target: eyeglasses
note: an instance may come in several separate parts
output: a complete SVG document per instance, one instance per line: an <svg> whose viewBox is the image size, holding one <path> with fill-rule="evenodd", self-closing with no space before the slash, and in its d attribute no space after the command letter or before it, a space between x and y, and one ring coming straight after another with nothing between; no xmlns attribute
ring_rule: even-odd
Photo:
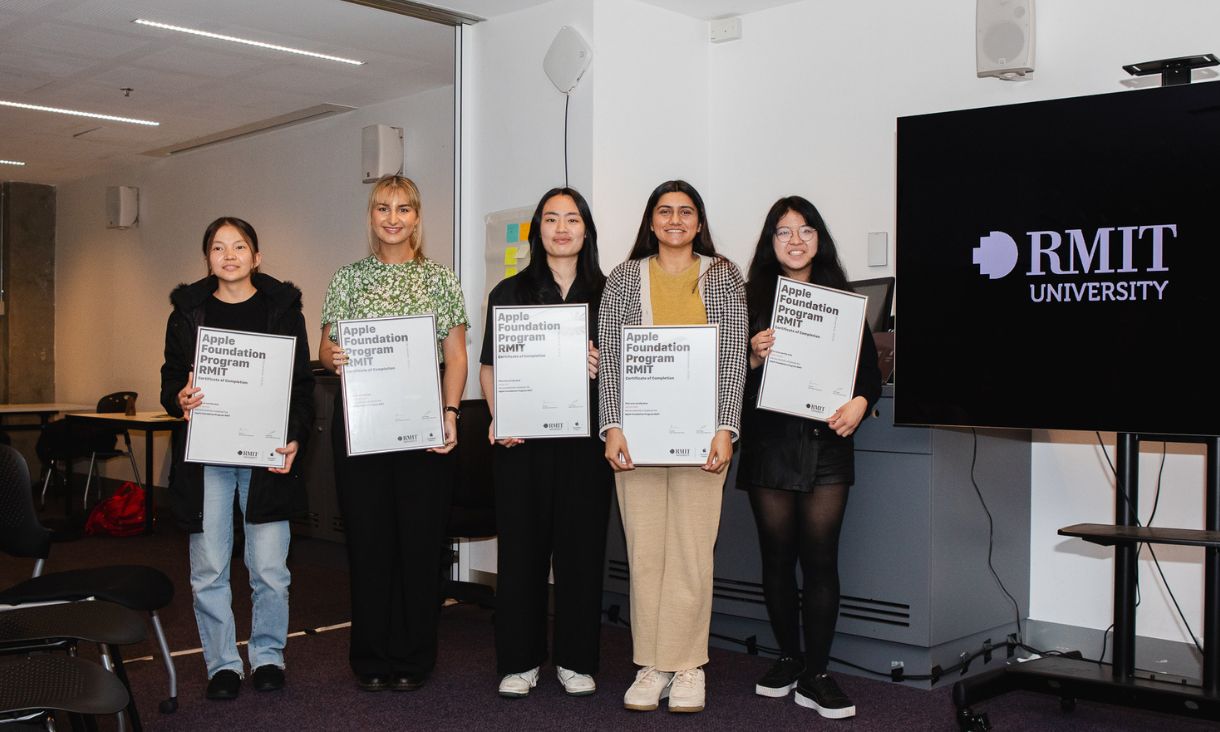
<svg viewBox="0 0 1220 732"><path fill-rule="evenodd" d="M781 243L786 244L790 242L794 233L792 229L788 227L780 227L775 230L774 235L775 239ZM799 227L797 233L800 239L805 242L812 242L816 235L816 228L807 225Z"/></svg>

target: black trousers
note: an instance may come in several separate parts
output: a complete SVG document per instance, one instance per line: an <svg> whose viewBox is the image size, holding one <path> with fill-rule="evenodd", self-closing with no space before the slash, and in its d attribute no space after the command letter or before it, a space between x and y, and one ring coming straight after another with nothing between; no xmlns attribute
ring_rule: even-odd
<svg viewBox="0 0 1220 732"><path fill-rule="evenodd" d="M350 573L352 622L349 658L352 670L358 675L424 675L434 669L437 653L437 629L440 607L441 558L452 493L453 457L419 450L352 457L347 456L342 406L336 405L332 436L339 507L345 524Z"/></svg>
<svg viewBox="0 0 1220 732"><path fill-rule="evenodd" d="M581 673L592 674L598 671L605 547L613 479L598 438L534 439L508 449L498 445L493 449L498 543L498 565L495 629L498 674L516 673L540 666L548 659L548 576L553 566L555 595L553 653L554 664Z"/></svg>

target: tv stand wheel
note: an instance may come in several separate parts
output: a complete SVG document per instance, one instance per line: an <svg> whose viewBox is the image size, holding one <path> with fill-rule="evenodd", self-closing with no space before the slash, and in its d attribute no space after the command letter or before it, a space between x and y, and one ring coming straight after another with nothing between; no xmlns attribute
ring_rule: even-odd
<svg viewBox="0 0 1220 732"><path fill-rule="evenodd" d="M1073 712L1076 707L1076 699L1073 697L1060 697L1059 703L1061 711L1068 713Z"/></svg>
<svg viewBox="0 0 1220 732"><path fill-rule="evenodd" d="M178 708L178 702L177 697L173 697L161 701L158 707L161 714L171 714L176 712Z"/></svg>

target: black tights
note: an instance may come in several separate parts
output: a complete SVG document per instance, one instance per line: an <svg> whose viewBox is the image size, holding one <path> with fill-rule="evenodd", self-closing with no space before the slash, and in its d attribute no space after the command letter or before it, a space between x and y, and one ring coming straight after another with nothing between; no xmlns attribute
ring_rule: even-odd
<svg viewBox="0 0 1220 732"><path fill-rule="evenodd" d="M754 487L748 491L758 530L762 559L762 583L771 624L782 655L801 658L800 625L803 620L806 670L813 673L821 673L827 669L839 606L838 545L849 489L847 484L817 485L811 493ZM803 604L798 593L795 569L799 557L803 582Z"/></svg>

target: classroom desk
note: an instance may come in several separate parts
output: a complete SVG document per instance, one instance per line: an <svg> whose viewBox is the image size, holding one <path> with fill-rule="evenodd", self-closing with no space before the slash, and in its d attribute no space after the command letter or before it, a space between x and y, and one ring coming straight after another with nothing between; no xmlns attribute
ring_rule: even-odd
<svg viewBox="0 0 1220 732"><path fill-rule="evenodd" d="M76 412L67 414L68 419L84 424L140 431L145 432L145 533L151 533L155 520L153 492L154 481L153 472L154 468L153 439L156 431L173 431L186 424L185 420L169 416L165 413L149 411L128 415L121 413Z"/></svg>
<svg viewBox="0 0 1220 732"><path fill-rule="evenodd" d="M0 404L0 431L25 431L40 430L47 425L53 415L63 412L82 411L92 409L89 405L65 403L27 403L23 404ZM39 416L39 423L10 424L3 421L6 416Z"/></svg>

